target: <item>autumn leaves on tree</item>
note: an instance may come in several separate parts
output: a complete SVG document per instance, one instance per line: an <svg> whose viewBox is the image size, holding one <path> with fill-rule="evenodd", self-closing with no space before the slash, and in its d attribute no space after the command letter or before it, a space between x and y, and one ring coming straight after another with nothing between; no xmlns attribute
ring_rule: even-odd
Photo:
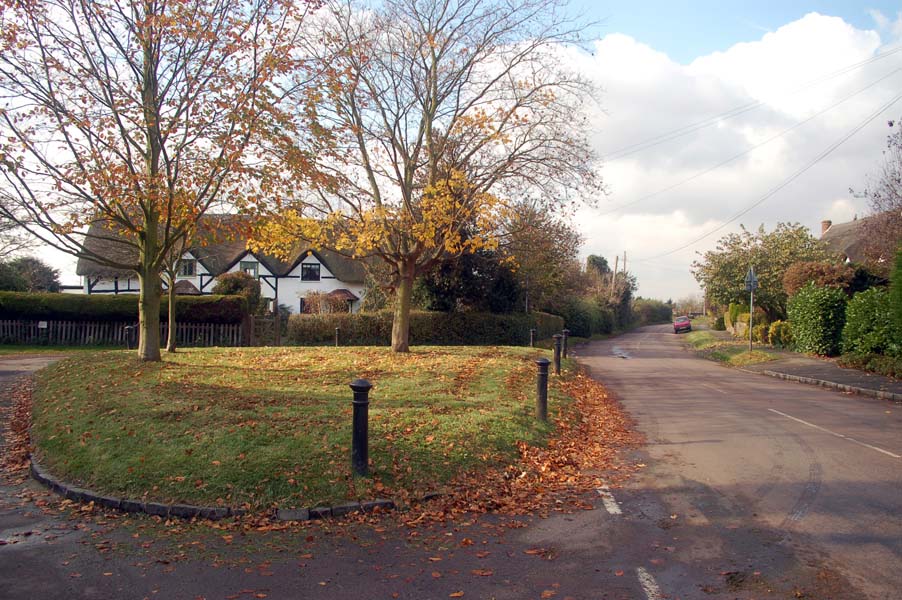
<svg viewBox="0 0 902 600"><path fill-rule="evenodd" d="M159 311L162 272L205 213L241 213L260 223L253 249L280 253L299 237L357 258L372 258L388 265L397 302L391 347L406 352L413 280L444 258L495 246L505 218L523 201L540 210L554 209L596 183L592 157L578 116L590 86L560 67L559 55L579 31L561 18L557 0L390 0L375 7L284 0L147 0L0 2L3 29L0 44L0 214L56 248L110 267L135 271L140 279L141 359L160 360ZM89 226L121 251L99 254L84 235Z"/></svg>
<svg viewBox="0 0 902 600"><path fill-rule="evenodd" d="M140 279L141 359L160 360L159 319L161 269L175 247L190 233L201 216L213 210L251 212L297 183L285 174L285 160L300 160L299 147L311 138L306 116L295 111L292 96L307 83L303 62L296 55L300 28L307 9L304 3L285 0L152 0L71 2L62 0L3 3L2 8L3 37L0 41L0 92L4 99L0 115L0 171L2 179L0 210L37 237L69 253L113 268L133 270ZM84 235L90 224L99 225L118 252L98 254Z"/></svg>
<svg viewBox="0 0 902 600"><path fill-rule="evenodd" d="M323 12L317 35L309 36L307 53L320 63L325 79L314 103L316 123L328 132L335 151L316 162L322 178L286 203L280 218L270 220L258 238L258 248L283 253L293 238L300 235L356 258L372 258L388 266L395 297L392 349L407 352L411 295L415 279L445 258L496 246L510 214L525 203L533 209L553 210L596 184L591 155L579 114L591 87L577 76L560 68L559 53L577 37L577 30L561 18L557 0L389 0L370 10L359 11L349 4L329 4Z"/></svg>

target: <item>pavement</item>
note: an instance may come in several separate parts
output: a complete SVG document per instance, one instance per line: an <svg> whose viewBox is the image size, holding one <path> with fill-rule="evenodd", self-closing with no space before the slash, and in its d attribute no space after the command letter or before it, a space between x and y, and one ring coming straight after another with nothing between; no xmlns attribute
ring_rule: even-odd
<svg viewBox="0 0 902 600"><path fill-rule="evenodd" d="M744 366L742 370L766 375L789 381L819 386L843 392L853 393L902 403L902 381L888 377L855 369L839 367L835 359L813 357L788 351L775 350L768 348L768 352L777 354L781 357L776 360ZM735 341L727 332L712 332L726 340Z"/></svg>
<svg viewBox="0 0 902 600"><path fill-rule="evenodd" d="M794 354L773 361L746 366L745 370L800 383L817 385L845 392L854 393L898 402L902 402L902 381L884 376L865 372L860 370L840 367L834 360L813 358L802 355Z"/></svg>

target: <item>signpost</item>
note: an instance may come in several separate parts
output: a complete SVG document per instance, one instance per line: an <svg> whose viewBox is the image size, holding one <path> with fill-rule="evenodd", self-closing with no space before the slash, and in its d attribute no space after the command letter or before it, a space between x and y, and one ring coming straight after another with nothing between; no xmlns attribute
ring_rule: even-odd
<svg viewBox="0 0 902 600"><path fill-rule="evenodd" d="M758 280L755 274L753 266L750 266L749 270L745 278L745 288L750 294L749 332L749 353L751 356L752 350L752 335L754 306L754 291L758 286Z"/></svg>

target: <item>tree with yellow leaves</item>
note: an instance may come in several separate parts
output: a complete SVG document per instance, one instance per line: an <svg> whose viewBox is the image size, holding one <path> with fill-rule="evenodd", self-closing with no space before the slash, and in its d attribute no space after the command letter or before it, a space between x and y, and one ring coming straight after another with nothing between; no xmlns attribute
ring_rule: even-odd
<svg viewBox="0 0 902 600"><path fill-rule="evenodd" d="M310 73L297 47L310 4L292 0L0 0L0 214L57 249L111 268L135 271L139 279L140 359L160 361L159 316L162 268L206 212L253 212L289 187L303 171L311 135L307 117L293 110L295 94L311 83Z"/></svg>
<svg viewBox="0 0 902 600"><path fill-rule="evenodd" d="M322 88L302 105L329 136L334 151L317 162L317 172L323 176L285 202L280 213L257 234L257 248L283 254L298 235L355 258L376 258L388 265L395 294L392 347L397 352L408 351L411 294L415 278L449 256L497 247L499 227L521 199L530 196L544 211L595 192L597 181L592 154L584 135L583 107L592 86L564 67L566 54L578 37L578 28L563 18L562 4L556 0L388 0L368 7L338 0L327 5L317 23L319 33L308 37L322 42L306 49L322 66Z"/></svg>

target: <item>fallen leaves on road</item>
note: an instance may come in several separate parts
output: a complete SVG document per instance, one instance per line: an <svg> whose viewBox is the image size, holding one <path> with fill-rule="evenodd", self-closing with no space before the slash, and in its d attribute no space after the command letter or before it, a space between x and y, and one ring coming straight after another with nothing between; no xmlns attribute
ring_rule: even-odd
<svg viewBox="0 0 902 600"><path fill-rule="evenodd" d="M598 473L622 468L617 462L617 453L622 449L639 443L639 436L633 431L631 422L617 402L612 399L602 385L582 372L569 379L563 380L558 385L575 400L570 408L555 418L556 434L545 447L530 445L524 442L517 443L521 460L502 469L482 469L464 474L452 483L453 491L422 505L413 505L406 519L408 525L414 527L426 521L439 521L464 513L493 512L516 515L556 510L593 509L581 497L599 486ZM522 382L508 381L509 387L522 389ZM529 372L518 376L532 376Z"/></svg>
<svg viewBox="0 0 902 600"><path fill-rule="evenodd" d="M27 478L32 448L29 432L31 417L31 403L33 387L33 380L29 376L15 382L3 392L11 401L9 406L3 409L4 414L0 418L8 423L8 427L4 434L5 442L0 455L0 468L5 476L10 482L19 483Z"/></svg>

